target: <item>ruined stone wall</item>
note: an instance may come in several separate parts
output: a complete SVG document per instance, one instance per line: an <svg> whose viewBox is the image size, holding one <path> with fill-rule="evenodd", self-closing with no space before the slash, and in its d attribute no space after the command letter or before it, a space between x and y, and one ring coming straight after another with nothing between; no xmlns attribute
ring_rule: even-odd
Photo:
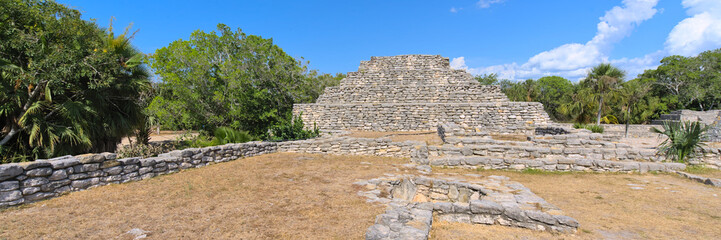
<svg viewBox="0 0 721 240"><path fill-rule="evenodd" d="M493 130L500 133L506 133L525 132L537 124L545 124L549 121L541 103L517 102L500 102L498 103L455 103L441 104L437 103L369 104L296 104L293 111L296 116L302 113L302 118L306 124L311 125L315 124L322 129L333 129L375 131L402 131L425 130L435 130L440 123L453 123L471 126L479 126L489 131Z"/></svg>

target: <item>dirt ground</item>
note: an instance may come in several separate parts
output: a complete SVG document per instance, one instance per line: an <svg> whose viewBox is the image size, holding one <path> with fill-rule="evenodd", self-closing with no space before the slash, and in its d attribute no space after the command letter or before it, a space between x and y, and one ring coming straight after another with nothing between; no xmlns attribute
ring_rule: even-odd
<svg viewBox="0 0 721 240"><path fill-rule="evenodd" d="M150 142L157 142L171 140L176 140L180 137L186 134L190 137L198 135L198 133L196 132L191 132L189 133L185 131L160 131L160 134L156 133L158 132L153 132L150 137ZM129 145L129 141L131 141L127 138L123 138L118 146L119 147ZM131 140L135 141L135 138Z"/></svg>
<svg viewBox="0 0 721 240"><path fill-rule="evenodd" d="M487 226L440 222L433 222L432 239L718 239L721 233L721 188L712 187L688 180L672 174L618 174L572 173L527 173L503 171L485 171L454 169L433 169L434 173L446 173L463 175L469 173L485 175L505 175L529 188L538 195L563 210L565 214L578 220L581 226L576 234L554 234L529 230L499 226Z"/></svg>
<svg viewBox="0 0 721 240"><path fill-rule="evenodd" d="M333 239L362 238L368 226L372 225L376 215L384 212L385 206L369 204L355 194L359 190L353 188L352 182L379 177L388 172L395 172L393 164L407 163L409 160L375 157L341 156L276 153L208 166L131 183L103 186L84 191L70 193L65 196L0 211L0 239L133 239L127 232L135 227L149 232L149 239Z"/></svg>
<svg viewBox="0 0 721 240"><path fill-rule="evenodd" d="M84 191L70 193L61 197L0 211L0 239L133 239L127 231L137 228L148 231L148 239L362 239L367 227L372 225L376 215L386 210L382 205L370 204L356 194L358 189L351 183L381 176L385 173L398 173L397 164L408 163L407 159L372 157L276 153L223 163L131 183L103 186ZM433 239L635 239L641 238L660 239L714 239L721 234L721 190L670 174L616 174L515 172L436 168L433 174L473 179L463 174L504 175L523 184L545 200L563 210L566 215L576 218L582 224L577 234L560 235L508 227L434 222L431 234Z"/></svg>

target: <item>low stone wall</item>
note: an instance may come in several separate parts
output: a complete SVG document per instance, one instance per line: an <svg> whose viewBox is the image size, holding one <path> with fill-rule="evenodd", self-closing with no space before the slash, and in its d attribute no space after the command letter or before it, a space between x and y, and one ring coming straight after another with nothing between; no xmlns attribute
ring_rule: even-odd
<svg viewBox="0 0 721 240"><path fill-rule="evenodd" d="M430 166L447 167L453 167L491 169L505 169L514 170L535 169L549 171L575 171L598 172L639 172L644 173L652 171L661 172L672 172L685 169L686 165L682 163L666 163L627 161L616 161L580 158L567 158L563 157L555 158L534 159L514 158L500 158L476 156L464 157L451 156L429 160Z"/></svg>
<svg viewBox="0 0 721 240"><path fill-rule="evenodd" d="M656 127L662 130L662 126L658 125L636 124L629 124L628 137L639 138L651 138L662 137L662 135L655 133L651 132L651 128ZM609 136L624 137L625 133L625 124L601 124L604 128L603 135ZM556 125L566 128L572 129L574 124L570 123L553 123Z"/></svg>
<svg viewBox="0 0 721 240"><path fill-rule="evenodd" d="M409 103L355 104L295 104L293 111L296 116L302 113L302 119L308 124L316 123L320 129L361 130L366 131L408 131L435 130L439 124L446 123L464 124L470 126L477 126L500 133L508 133L525 132L537 125L545 125L549 119L541 103L515 102L499 103Z"/></svg>
<svg viewBox="0 0 721 240"><path fill-rule="evenodd" d="M189 168L200 167L213 163L224 162L240 158L276 152L278 144L265 142L250 142L241 144L233 144L197 149L176 150L156 157L148 158L132 158L116 159L116 154L110 153L77 155L22 163L4 164L0 166L0 207L8 207L54 197L67 192L81 190L96 186L140 180Z"/></svg>

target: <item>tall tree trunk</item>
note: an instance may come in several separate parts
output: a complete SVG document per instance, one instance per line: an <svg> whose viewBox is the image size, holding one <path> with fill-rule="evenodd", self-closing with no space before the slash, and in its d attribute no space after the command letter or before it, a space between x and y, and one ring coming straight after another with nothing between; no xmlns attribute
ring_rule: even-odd
<svg viewBox="0 0 721 240"><path fill-rule="evenodd" d="M631 113L630 105L627 109L626 117L625 132L624 137L627 138L628 136L628 132L630 120L630 111Z"/></svg>
<svg viewBox="0 0 721 240"><path fill-rule="evenodd" d="M603 102L603 95L601 95L599 101L599 106L597 116L597 120L596 125L600 125L601 116L602 112Z"/></svg>

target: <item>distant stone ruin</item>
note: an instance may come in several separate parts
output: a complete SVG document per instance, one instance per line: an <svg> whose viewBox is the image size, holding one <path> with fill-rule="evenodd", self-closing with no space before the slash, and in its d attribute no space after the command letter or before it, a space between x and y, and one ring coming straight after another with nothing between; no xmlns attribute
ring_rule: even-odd
<svg viewBox="0 0 721 240"><path fill-rule="evenodd" d="M449 59L436 55L401 55L388 57L372 57L370 61L362 61L357 72L349 72L346 78L342 80L339 86L326 88L315 104L294 104L294 114L298 117L302 112L302 118L306 124L316 124L322 130L402 131L435 130L440 123L451 123L479 127L499 133L515 133L532 131L535 125L546 125L550 120L541 103L529 102L511 102L500 90L499 86L487 86L479 84L471 75L463 70L450 69Z"/></svg>
<svg viewBox="0 0 721 240"><path fill-rule="evenodd" d="M712 124L721 113L721 110L698 111L688 110L677 110L670 113L661 115L660 119L652 121L652 124L662 124L666 121L682 121L680 122L689 121L697 121L708 125Z"/></svg>

